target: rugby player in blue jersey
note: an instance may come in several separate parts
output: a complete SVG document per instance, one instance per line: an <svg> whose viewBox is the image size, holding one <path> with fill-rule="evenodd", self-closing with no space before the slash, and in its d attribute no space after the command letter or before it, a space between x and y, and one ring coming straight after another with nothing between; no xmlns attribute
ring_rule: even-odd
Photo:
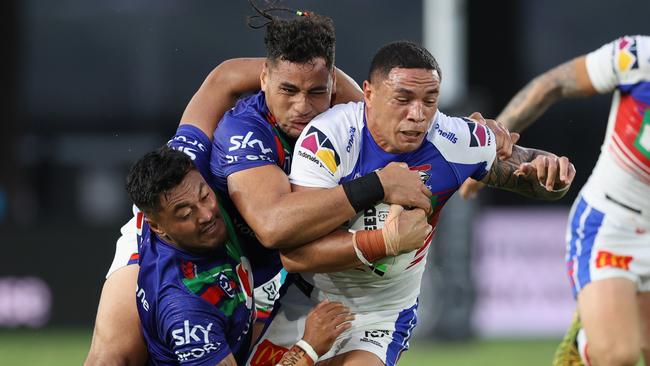
<svg viewBox="0 0 650 366"><path fill-rule="evenodd" d="M127 179L127 190L132 200L148 217L142 228L137 297L138 310L149 352L149 364L160 365L182 364L195 365L242 365L247 356L255 310L252 297L253 280L250 265L241 249L228 213L220 207L219 200L204 178L208 176L209 140L201 131L191 126L181 126L174 140L179 140L195 152L194 159L180 151L167 147L148 153L133 166ZM302 360L304 364L314 364L308 354L327 351L337 336L350 326L345 323L353 318L346 307L337 302L324 302L315 308L306 324L303 340L283 356L285 360Z"/></svg>

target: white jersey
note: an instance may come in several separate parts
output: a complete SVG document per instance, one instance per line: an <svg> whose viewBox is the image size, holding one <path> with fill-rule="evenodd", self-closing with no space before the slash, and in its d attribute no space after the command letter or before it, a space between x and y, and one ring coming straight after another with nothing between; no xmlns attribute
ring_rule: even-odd
<svg viewBox="0 0 650 366"><path fill-rule="evenodd" d="M582 191L582 195L595 207L603 211L625 215L632 215L645 222L650 221L650 36L626 36L605 45L586 56L587 71L592 84L599 93L614 92L605 141L602 146L599 159L588 181Z"/></svg>
<svg viewBox="0 0 650 366"><path fill-rule="evenodd" d="M411 153L397 154L387 153L378 146L366 127L363 103L349 103L345 105L338 105L314 119L304 130L296 144L290 178L291 183L300 186L329 188L377 170L394 161L405 162L413 169L418 169L426 186L433 192L432 204L434 211L430 222L435 228L441 209L447 200L469 176L480 180L485 176L496 156L495 138L492 132L486 127L464 119L449 117L440 112L436 114L421 147ZM356 312L360 310L364 313L389 310L399 311L416 303L420 288L421 279L432 234L420 250L376 261L372 267L365 266L337 273L317 274L302 274L303 278L317 288L322 297L343 302ZM388 211L388 205L380 204L350 221L358 226L354 229L368 229L381 228Z"/></svg>

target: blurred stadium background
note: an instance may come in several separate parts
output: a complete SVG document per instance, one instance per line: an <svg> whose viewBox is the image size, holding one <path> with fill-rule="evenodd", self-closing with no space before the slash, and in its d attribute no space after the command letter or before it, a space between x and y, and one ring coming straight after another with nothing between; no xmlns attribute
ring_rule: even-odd
<svg viewBox="0 0 650 366"><path fill-rule="evenodd" d="M122 186L129 164L170 137L185 106L208 72L223 60L235 57L264 55L263 31L247 29L244 18L252 13L247 1L189 0L58 0L11 0L0 3L4 44L2 141L0 151L0 239L0 358L3 364L50 365L81 364L88 349L99 295L121 225L130 217L130 206ZM571 158L579 171L572 191L558 203L544 204L505 193L484 191L476 201L452 200L445 210L424 283L420 309L420 324L410 351L404 356L402 365L456 364L549 365L556 345L569 321L574 305L564 273L564 227L569 206L594 165L604 135L609 96L562 103L552 109L520 140L522 145L540 147ZM589 51L623 34L648 33L648 0L588 1L538 0L424 0L286 1L287 6L312 10L333 18L337 31L337 65L361 83L374 51L389 40L408 39L424 43L438 59L443 71L441 107L448 114L465 115L477 110L492 118L527 80L564 60Z"/></svg>

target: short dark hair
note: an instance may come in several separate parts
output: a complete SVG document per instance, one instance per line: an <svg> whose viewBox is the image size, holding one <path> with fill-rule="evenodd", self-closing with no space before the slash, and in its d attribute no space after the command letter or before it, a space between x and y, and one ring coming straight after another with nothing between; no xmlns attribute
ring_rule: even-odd
<svg viewBox="0 0 650 366"><path fill-rule="evenodd" d="M310 11L298 11L282 7L278 7L271 3L266 9L262 9L250 0L251 5L258 14L248 18L248 24L253 28L266 28L265 43L267 54L267 59L274 63L279 60L284 60L294 63L305 64L316 58L323 58L328 68L332 67L334 63L336 42L333 21L328 17L316 14ZM291 18L286 19L270 14L280 11L290 14ZM256 19L262 19L267 21L260 25L254 25Z"/></svg>
<svg viewBox="0 0 650 366"><path fill-rule="evenodd" d="M436 70L440 79L442 77L440 68L436 60L426 48L409 41L397 41L385 45L378 50L372 60L368 76L368 79L371 83L375 77L384 77L388 75L393 68L409 68L407 69L420 68L430 70Z"/></svg>
<svg viewBox="0 0 650 366"><path fill-rule="evenodd" d="M190 157L184 153L166 146L164 146L146 154L131 167L126 180L126 188L129 196L135 205L141 210L147 214L154 214L160 211L161 207L161 195L178 186L189 172L196 169Z"/></svg>

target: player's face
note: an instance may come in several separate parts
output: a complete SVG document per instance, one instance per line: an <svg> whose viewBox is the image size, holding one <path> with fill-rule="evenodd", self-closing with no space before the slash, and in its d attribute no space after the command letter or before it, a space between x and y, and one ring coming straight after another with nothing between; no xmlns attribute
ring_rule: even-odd
<svg viewBox="0 0 650 366"><path fill-rule="evenodd" d="M290 137L297 138L306 125L316 116L329 108L335 82L334 72L328 68L323 58L316 58L309 62L302 64L279 60L274 63L267 61L264 66L261 75L261 86L265 94L267 105L274 116L279 127Z"/></svg>
<svg viewBox="0 0 650 366"><path fill-rule="evenodd" d="M226 240L226 228L220 213L215 193L207 184L198 171L191 170L179 185L160 196L161 210L149 219L150 227L160 236L183 249L196 252L206 251L219 246Z"/></svg>
<svg viewBox="0 0 650 366"><path fill-rule="evenodd" d="M410 152L421 146L422 142L436 112L440 86L440 81L437 70L394 68L383 78L379 75L372 83L364 81L364 94L366 105L368 128L378 144L387 152L396 153Z"/></svg>

